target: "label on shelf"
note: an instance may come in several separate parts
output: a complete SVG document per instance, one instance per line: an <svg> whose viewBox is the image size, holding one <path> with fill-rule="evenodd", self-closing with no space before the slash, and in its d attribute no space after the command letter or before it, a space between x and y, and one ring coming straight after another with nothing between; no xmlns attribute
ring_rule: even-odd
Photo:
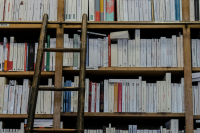
<svg viewBox="0 0 200 133"><path fill-rule="evenodd" d="M86 67L86 70L98 70L98 67ZM73 70L79 70L79 67L73 67Z"/></svg>
<svg viewBox="0 0 200 133"><path fill-rule="evenodd" d="M9 24L0 24L0 27L4 27L9 26Z"/></svg>

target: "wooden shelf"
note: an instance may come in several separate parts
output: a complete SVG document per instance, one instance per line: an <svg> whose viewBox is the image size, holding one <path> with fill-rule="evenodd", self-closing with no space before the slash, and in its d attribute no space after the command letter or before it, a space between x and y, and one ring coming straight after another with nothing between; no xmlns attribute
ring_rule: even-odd
<svg viewBox="0 0 200 133"><path fill-rule="evenodd" d="M0 72L0 76L11 77L32 77L34 75L34 71L4 71L6 72L2 71ZM55 74L55 72L48 72L45 71L41 72L41 77L45 77L54 76Z"/></svg>
<svg viewBox="0 0 200 133"><path fill-rule="evenodd" d="M193 119L200 119L200 115L193 115Z"/></svg>
<svg viewBox="0 0 200 133"><path fill-rule="evenodd" d="M110 75L108 74L115 75L120 75L118 74L127 75L131 75L135 74L136 75L140 74L143 75L143 74L147 75L151 75L153 74L159 76L157 75L162 75L166 73L166 72L170 72L174 74L182 74L184 70L183 67L169 68L153 67L99 67L98 70L86 70L86 74L90 74L105 75ZM79 72L79 70L73 70L73 67L63 67L63 73L73 73L75 74Z"/></svg>
<svg viewBox="0 0 200 133"><path fill-rule="evenodd" d="M200 71L200 67L192 67L192 71L196 72L199 71Z"/></svg>
<svg viewBox="0 0 200 133"><path fill-rule="evenodd" d="M0 114L0 119L26 119L28 116L28 114ZM49 118L53 119L53 114L37 114L36 113L35 118L45 118L43 119Z"/></svg>
<svg viewBox="0 0 200 133"><path fill-rule="evenodd" d="M99 117L124 117L122 118L129 117L127 118L131 117L135 118L136 117L185 117L185 114L183 113L121 113L117 112L113 113L99 112L101 113L91 112L85 112L84 115L86 117L96 117L94 118ZM69 117L73 117L77 116L77 113L65 112L60 114L62 115L60 116L64 117L65 116Z"/></svg>
<svg viewBox="0 0 200 133"><path fill-rule="evenodd" d="M0 26L0 29L41 29L41 24L9 24L9 26ZM51 29L54 28L54 29L58 27L60 25L54 24L48 24L47 28Z"/></svg>
<svg viewBox="0 0 200 133"><path fill-rule="evenodd" d="M47 128L42 129L38 128L34 128L34 130L33 128L34 132L74 132L77 130L75 129L61 129Z"/></svg>

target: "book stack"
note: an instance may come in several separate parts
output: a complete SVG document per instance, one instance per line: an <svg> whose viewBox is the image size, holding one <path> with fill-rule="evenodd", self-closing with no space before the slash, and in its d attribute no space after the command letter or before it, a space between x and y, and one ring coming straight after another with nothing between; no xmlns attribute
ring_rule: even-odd
<svg viewBox="0 0 200 133"><path fill-rule="evenodd" d="M84 129L84 133L184 133L184 130L179 131L179 120L177 119L171 119L171 120L165 123L165 127L167 128L163 128L163 126L159 126L161 127L158 129L138 129L138 126L136 125L128 125L128 129L126 130L119 129L115 127L111 127L111 123L109 123L109 127L103 126L103 129Z"/></svg>
<svg viewBox="0 0 200 133"><path fill-rule="evenodd" d="M20 129L10 129L4 128L3 123L4 122L0 121L0 133L12 133L10 132L15 133L25 133L24 128L24 124L25 123L21 122L20 127Z"/></svg>
<svg viewBox="0 0 200 133"><path fill-rule="evenodd" d="M148 21L163 22L167 22L182 21L182 0L174 0L170 1L168 0L164 1L154 0L104 0L65 0L65 21L82 21L82 14L87 14L88 16L89 21Z"/></svg>
<svg viewBox="0 0 200 133"><path fill-rule="evenodd" d="M28 105L30 100L31 90L31 81L28 79L23 79L23 85L18 85L18 82L15 80L10 80L8 83L8 80L4 77L0 77L0 84L1 82L0 90L1 94L0 92L0 114L27 114L28 110ZM54 92L44 91L39 91L38 93L38 97L36 105L36 114L53 114L54 95ZM52 79L48 79L48 86L53 86L52 83Z"/></svg>
<svg viewBox="0 0 200 133"><path fill-rule="evenodd" d="M181 83L171 83L171 73L166 73L165 77L164 77L163 81L158 81L155 83L147 83L146 81L142 81L142 77L140 75L139 79L106 79L99 83L90 81L87 77L86 79L85 84L85 107L84 111L87 112L132 112L155 113L185 113L184 98L184 78L181 78ZM77 112L77 95L72 92L63 92L61 104L61 112ZM74 83L68 80L64 83L64 76L63 79L63 84L68 87L78 87L78 81L79 77L75 75L74 79Z"/></svg>
<svg viewBox="0 0 200 133"><path fill-rule="evenodd" d="M9 40L5 37L3 38L3 42L0 42L0 71L34 71L36 62L38 46L38 42L34 43L26 43L28 42L22 43L16 43L15 38L11 36L10 38L10 42L7 41ZM43 57L42 68L41 70L44 71L55 71L55 52L45 52L45 53ZM56 38L50 38L50 35L47 35L47 43L45 43L45 48L55 48L56 46Z"/></svg>
<svg viewBox="0 0 200 133"><path fill-rule="evenodd" d="M46 12L48 15L49 22L50 21L57 21L57 0L35 0L37 1L31 0L0 0L0 21L42 21L43 16Z"/></svg>

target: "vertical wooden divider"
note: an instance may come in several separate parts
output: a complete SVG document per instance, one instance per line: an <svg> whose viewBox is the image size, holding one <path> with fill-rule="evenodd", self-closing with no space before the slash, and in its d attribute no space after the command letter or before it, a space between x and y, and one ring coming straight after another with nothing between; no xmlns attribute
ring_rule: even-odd
<svg viewBox="0 0 200 133"><path fill-rule="evenodd" d="M56 129L60 128L61 109L61 100L62 92L58 91L55 91L54 94L54 104L53 121L53 127ZM62 76L63 58L63 53L61 52L57 52L56 55L55 73L55 87L61 87L62 85ZM64 29L57 25L56 34L56 48L63 48L63 43ZM58 0L58 4L57 9L58 13L57 14L57 20L60 21L64 21L64 0Z"/></svg>
<svg viewBox="0 0 200 133"><path fill-rule="evenodd" d="M186 28L183 28L184 48L184 80L185 86L184 84L185 90L185 119L186 133L192 133L193 131L193 106L192 83L192 77L191 60L191 52L190 35L190 27Z"/></svg>
<svg viewBox="0 0 200 133"><path fill-rule="evenodd" d="M184 27L183 28L183 33L184 55L184 80L185 86L184 84L185 90L185 119L186 133L193 133L193 103L192 96L193 98L192 91L192 76L191 59L191 55L190 32L190 26L186 27L188 28ZM187 21L188 22L190 21L189 4L189 0L182 0L182 13L183 21Z"/></svg>

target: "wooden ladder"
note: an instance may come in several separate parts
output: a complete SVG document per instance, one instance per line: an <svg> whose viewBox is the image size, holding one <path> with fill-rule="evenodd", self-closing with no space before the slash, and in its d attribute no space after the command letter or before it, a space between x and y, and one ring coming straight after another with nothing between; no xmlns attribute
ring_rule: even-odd
<svg viewBox="0 0 200 133"><path fill-rule="evenodd" d="M41 29L40 34L39 45L37 51L36 65L35 68L31 92L31 97L30 97L28 117L27 124L25 131L26 133L39 132L42 130L34 129L33 128L35 113L38 90L41 91L41 90L46 91L78 91L78 107L77 118L76 129L72 130L73 129L64 129L66 130L58 129L45 129L42 131L49 132L70 132L75 131L78 133L83 133L84 131L84 108L85 88L85 80L86 60L87 40L87 16L85 13L82 17L82 29L81 44L81 48L44 48L45 44L47 28L48 20L48 16L46 13L43 17L43 20ZM43 58L44 51L49 52L80 52L80 62L79 83L79 87L74 88L70 87L39 87L40 83L41 69Z"/></svg>

